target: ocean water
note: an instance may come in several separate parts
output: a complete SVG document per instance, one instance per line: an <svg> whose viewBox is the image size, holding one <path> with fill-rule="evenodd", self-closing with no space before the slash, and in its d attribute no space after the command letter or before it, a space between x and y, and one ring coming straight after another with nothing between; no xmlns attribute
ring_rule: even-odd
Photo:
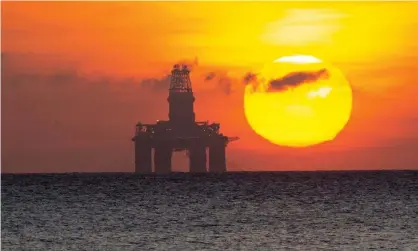
<svg viewBox="0 0 418 251"><path fill-rule="evenodd" d="M399 171L395 172L299 172L231 173L220 175L209 175L174 174L166 176L145 176L118 173L94 174L2 175L1 250L245 250L418 250L418 171Z"/></svg>

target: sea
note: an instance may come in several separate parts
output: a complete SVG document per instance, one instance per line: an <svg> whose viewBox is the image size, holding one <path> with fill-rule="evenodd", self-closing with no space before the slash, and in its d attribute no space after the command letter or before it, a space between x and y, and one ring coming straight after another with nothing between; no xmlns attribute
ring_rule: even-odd
<svg viewBox="0 0 418 251"><path fill-rule="evenodd" d="M1 174L1 250L181 250L387 250L418 251L418 171L373 171L339 172L251 172L216 174L202 174L176 173L160 176L145 176L129 173L17 174Z"/></svg>

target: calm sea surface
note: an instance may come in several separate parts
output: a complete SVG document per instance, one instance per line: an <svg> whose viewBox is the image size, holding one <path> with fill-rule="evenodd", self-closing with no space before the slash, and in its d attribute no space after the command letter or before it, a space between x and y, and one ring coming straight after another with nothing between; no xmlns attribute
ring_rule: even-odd
<svg viewBox="0 0 418 251"><path fill-rule="evenodd" d="M233 173L222 175L205 175L175 174L167 176L142 176L131 174L62 174L40 175L2 175L1 222L1 232L2 250L303 250L418 250L418 171L401 171L397 172L313 172Z"/></svg>

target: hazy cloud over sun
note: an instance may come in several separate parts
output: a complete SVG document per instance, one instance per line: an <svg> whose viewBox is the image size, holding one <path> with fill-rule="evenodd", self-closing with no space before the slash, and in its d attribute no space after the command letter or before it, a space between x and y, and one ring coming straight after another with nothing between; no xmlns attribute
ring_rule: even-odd
<svg viewBox="0 0 418 251"><path fill-rule="evenodd" d="M302 84L307 83L311 83L321 79L328 79L329 77L329 71L326 69L320 69L320 70L312 72L292 72L287 74L281 78L277 79L270 80L269 83L269 87L268 91L281 91L286 90L293 87L296 87Z"/></svg>

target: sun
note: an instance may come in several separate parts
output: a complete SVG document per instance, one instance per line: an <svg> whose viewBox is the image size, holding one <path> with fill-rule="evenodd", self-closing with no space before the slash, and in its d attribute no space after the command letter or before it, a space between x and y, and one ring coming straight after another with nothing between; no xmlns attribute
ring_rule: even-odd
<svg viewBox="0 0 418 251"><path fill-rule="evenodd" d="M347 80L339 69L315 57L307 55L294 55L281 57L266 65L260 73L247 77L247 85L245 89L244 104L245 115L249 124L256 133L273 143L279 145L293 147L306 147L333 140L349 121L352 108L352 90Z"/></svg>

